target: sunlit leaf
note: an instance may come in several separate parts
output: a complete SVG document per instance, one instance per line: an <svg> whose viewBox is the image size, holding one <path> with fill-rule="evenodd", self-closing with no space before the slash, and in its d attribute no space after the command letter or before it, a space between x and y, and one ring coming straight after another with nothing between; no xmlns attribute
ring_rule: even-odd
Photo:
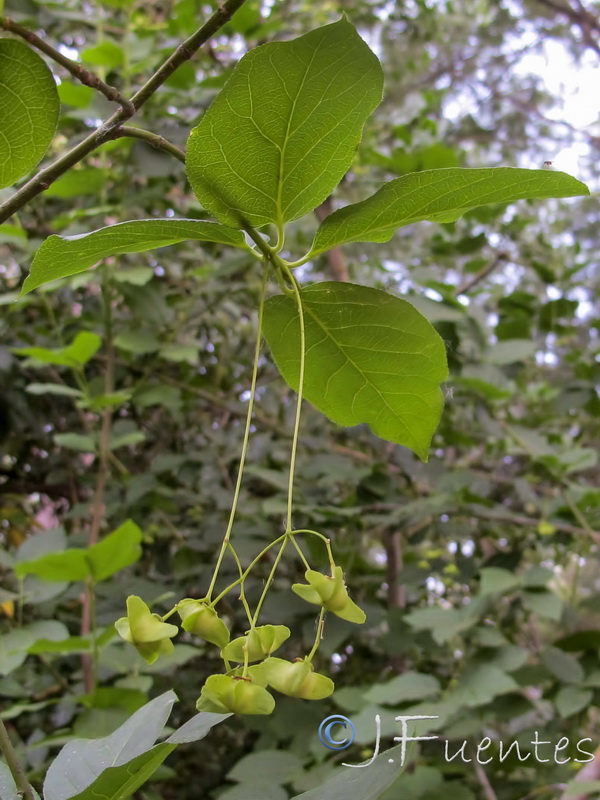
<svg viewBox="0 0 600 800"><path fill-rule="evenodd" d="M311 252L315 255L347 242L384 242L389 240L397 228L422 220L450 223L472 208L493 203L507 203L526 198L556 198L586 195L590 192L583 183L564 173L545 170L530 170L507 167L486 169L447 168L409 174L385 184L373 195L362 202L344 207L326 218L317 231Z"/></svg>
<svg viewBox="0 0 600 800"><path fill-rule="evenodd" d="M189 239L214 242L249 249L242 233L214 223L194 220L162 219L151 219L118 223L86 234L64 237L54 235L47 238L35 255L29 275L23 285L21 295L25 294L42 285L60 278L83 272L105 258L124 253L137 253L178 243Z"/></svg>
<svg viewBox="0 0 600 800"><path fill-rule="evenodd" d="M337 424L348 426L367 423L379 437L410 447L422 460L427 460L430 442L439 421L443 405L440 383L447 378L446 350L442 340L427 320L407 302L380 290L345 283L325 282L303 289L302 294L306 332L306 356L304 396ZM268 299L265 310L265 335L278 368L292 388L298 389L300 358L300 328L295 300L284 295Z"/></svg>
<svg viewBox="0 0 600 800"><path fill-rule="evenodd" d="M383 79L380 63L346 18L338 22L315 30L292 41L270 43L252 50L241 59L227 83L191 134L187 145L187 171L189 180L200 202L223 223L241 227L241 216L255 227L271 222L279 224L298 218L318 206L339 182L350 166L366 120L381 100Z"/></svg>
<svg viewBox="0 0 600 800"><path fill-rule="evenodd" d="M51 72L42 58L28 46L14 39L0 38L0 188L10 186L36 166L48 149L56 131L60 107L56 85Z"/></svg>

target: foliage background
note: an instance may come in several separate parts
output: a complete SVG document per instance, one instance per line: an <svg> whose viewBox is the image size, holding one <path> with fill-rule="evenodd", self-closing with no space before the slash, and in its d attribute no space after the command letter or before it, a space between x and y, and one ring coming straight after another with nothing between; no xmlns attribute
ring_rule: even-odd
<svg viewBox="0 0 600 800"><path fill-rule="evenodd" d="M335 677L337 689L330 702L281 701L269 719L230 718L200 743L180 747L142 798L284 798L319 784L340 760L357 761L373 752L376 713L381 714L386 746L399 731L393 716L409 712L440 714L437 730L457 750L463 740L518 740L526 753L536 729L555 744L565 735L571 743L561 757L577 758L576 742L588 736L598 749L600 674L599 487L598 201L594 198L485 207L450 225L414 224L383 245L350 245L301 268L302 280L349 279L406 295L435 325L447 343L451 371L446 408L427 464L359 428L342 431L305 406L298 467L295 526L317 527L331 536L356 600L368 611L366 626L329 621L319 668ZM97 588L98 623L106 627L123 613L125 597L134 592L167 609L173 596L201 596L227 519L247 399L259 276L251 259L217 246L191 243L119 260L14 302L35 250L49 233L74 234L133 217L203 217L178 161L140 141L120 140L105 146L0 229L0 372L0 518L2 522L2 633L14 633L34 622L58 621L79 634L81 585L37 584L22 602L11 559L61 547L61 531L71 547L87 543L98 463L90 453L106 416L111 418L112 452L102 531L109 532L130 516L145 532L143 561ZM384 180L416 170L450 166L540 166L573 142L581 143L580 177L596 192L600 128L571 129L540 77L518 69L519 58L556 41L577 61L599 68L599 3L465 0L450 2L249 2L226 28L151 99L137 122L181 146L243 51L268 40L292 37L347 14L383 61L386 78L385 100L369 123L352 171L320 213L369 195ZM191 637L178 646L173 662L146 667L132 650L113 639L100 654L100 690L86 695L81 657L49 653L14 659L0 650L2 714L39 777L58 746L74 736L104 736L144 702L173 685L180 699L173 721L188 719L205 676L219 666L212 652ZM18 2L4 12L63 46L125 91L134 86L215 7L203 2ZM294 398L265 354L259 374L259 405L235 536L239 553L246 562L282 530ZM423 743L386 799L559 797L580 764L537 763L495 759L483 769L444 757L443 745ZM109 103L55 68L63 107L51 154L58 154L107 114ZM288 587L302 572L291 559L285 562L265 606L264 620L289 625L297 634L285 657L301 656L314 637L313 616ZM80 374L17 357L14 347L67 345L81 330L98 333L104 346ZM343 712L356 722L358 742L342 755L326 752L315 734L321 718ZM100 398L107 393L107 375L115 395L111 407L79 409L67 391L82 381ZM295 223L288 248L299 256L309 244L316 221ZM110 314L100 301L102 283L111 295ZM234 622L238 610L226 604L221 610ZM597 761L585 779L600 781ZM222 582L236 577L229 563Z"/></svg>

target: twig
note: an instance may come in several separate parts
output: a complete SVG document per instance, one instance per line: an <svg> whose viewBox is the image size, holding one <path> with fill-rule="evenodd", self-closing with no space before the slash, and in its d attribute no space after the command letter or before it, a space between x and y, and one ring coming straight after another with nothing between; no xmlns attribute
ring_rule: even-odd
<svg viewBox="0 0 600 800"><path fill-rule="evenodd" d="M136 112L130 100L126 99L116 88L108 84L97 75L74 61L65 56L34 33L9 18L0 17L0 28L19 36L65 69L83 84L99 91L109 100L117 103L131 115Z"/></svg>
<svg viewBox="0 0 600 800"><path fill-rule="evenodd" d="M490 275L500 264L508 260L507 254L503 252L500 252L491 263L478 272L472 277L468 279L461 285L457 288L455 294L458 295L466 294L480 282Z"/></svg>
<svg viewBox="0 0 600 800"><path fill-rule="evenodd" d="M47 189L52 183L69 169L107 141L112 140L114 129L133 116L179 66L191 58L201 45L210 39L232 16L244 4L245 0L225 0L210 17L207 22L178 47L131 99L132 111L121 108L91 133L81 142L53 163L39 172L0 206L0 225L31 200Z"/></svg>
<svg viewBox="0 0 600 800"><path fill-rule="evenodd" d="M537 527L540 523L540 519L523 515L490 512L480 509L468 509L468 511L456 512L455 516L469 516L477 518L493 520L519 526L530 526ZM588 536L593 539L595 543L600 544L600 532L594 530L556 521L550 522L557 531L579 536ZM396 503L376 503L357 507L357 511L364 513L383 513L402 509L404 505ZM424 494L430 494L430 491L425 491ZM426 487L420 487L421 491Z"/></svg>
<svg viewBox="0 0 600 800"><path fill-rule="evenodd" d="M17 789L20 796L25 800L34 800L34 796L31 787L11 741L6 728L2 719L0 717L0 747L15 783Z"/></svg>
<svg viewBox="0 0 600 800"><path fill-rule="evenodd" d="M498 800L498 797L491 784L483 767L476 757L473 760L475 772L486 800Z"/></svg>
<svg viewBox="0 0 600 800"><path fill-rule="evenodd" d="M129 137L142 140L147 142L155 148L171 154L180 161L185 164L186 155L184 151L160 135L134 126L119 126L113 130L113 138Z"/></svg>

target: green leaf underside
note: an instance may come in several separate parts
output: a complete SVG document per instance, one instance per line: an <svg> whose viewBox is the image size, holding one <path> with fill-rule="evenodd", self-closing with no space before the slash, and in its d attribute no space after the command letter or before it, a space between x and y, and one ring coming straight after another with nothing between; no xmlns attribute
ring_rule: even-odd
<svg viewBox="0 0 600 800"><path fill-rule="evenodd" d="M255 226L273 223L280 225L308 213L325 200L349 168L361 137L364 123L381 100L383 85L382 69L376 57L345 18L291 41L270 43L253 49L240 60L227 83L191 134L187 145L187 174L193 189L201 203L218 219L226 224L241 227L242 220Z"/></svg>
<svg viewBox="0 0 600 800"><path fill-rule="evenodd" d="M205 713L193 717L161 744L154 744L164 727L176 698L174 691L168 691L140 708L119 728L108 736L98 739L76 739L65 745L49 768L44 784L44 800L127 800L144 782L148 780L164 760L180 743L195 742L205 737L214 726L231 716Z"/></svg>
<svg viewBox="0 0 600 800"><path fill-rule="evenodd" d="M302 294L305 321L306 349L304 397L338 425L351 426L366 422L380 438L410 447L422 460L427 461L430 442L441 416L443 397L440 385L448 376L445 345L430 323L409 303L380 290L347 283L325 282L303 289ZM300 331L296 302L291 297L278 296L268 300L265 307L264 333L278 368L289 385L297 392L299 379Z"/></svg>
<svg viewBox="0 0 600 800"><path fill-rule="evenodd" d="M508 167L486 169L446 168L409 174L386 183L372 196L361 202L339 209L326 218L316 232L311 255L316 255L343 243L354 242L384 242L389 240L397 228L419 221L453 222L469 210L487 204L512 202L520 199L580 196L590 194L585 184L564 173L547 170L531 170Z"/></svg>
<svg viewBox="0 0 600 800"><path fill-rule="evenodd" d="M175 244L189 239L214 242L249 250L242 232L232 230L217 223L187 219L150 219L123 222L87 233L68 237L53 235L46 239L37 252L32 263L30 273L24 283L21 293L23 295L42 285L61 278L80 273L107 257L125 253L135 253Z"/></svg>
<svg viewBox="0 0 600 800"><path fill-rule="evenodd" d="M122 765L109 767L85 790L69 797L69 800L128 800L144 783L148 781L172 751L176 748L175 744L162 743L127 763Z"/></svg>
<svg viewBox="0 0 600 800"><path fill-rule="evenodd" d="M60 106L56 85L51 72L42 58L24 43L3 37L0 41L0 188L10 186L36 166L45 154L56 132Z"/></svg>
<svg viewBox="0 0 600 800"><path fill-rule="evenodd" d="M152 749L170 714L173 705L177 698L172 690L151 701L136 712L118 729L108 736L98 739L76 739L66 744L51 764L45 778L43 792L45 800L66 800L91 787L95 780L109 767L120 767L148 752Z"/></svg>

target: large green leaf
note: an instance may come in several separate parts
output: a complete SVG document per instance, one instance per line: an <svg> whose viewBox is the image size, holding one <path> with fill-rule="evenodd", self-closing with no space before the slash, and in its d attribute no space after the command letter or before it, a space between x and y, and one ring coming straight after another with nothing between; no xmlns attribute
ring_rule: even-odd
<svg viewBox="0 0 600 800"><path fill-rule="evenodd" d="M51 72L42 58L25 44L13 39L1 38L0 43L0 188L10 186L36 166L46 152L56 132L60 105L56 85Z"/></svg>
<svg viewBox="0 0 600 800"><path fill-rule="evenodd" d="M107 737L89 740L77 739L64 746L48 770L44 784L44 800L127 800L154 772L179 743L196 741L204 737L213 726L228 718L229 715L200 713L186 723L163 743L154 746L155 741L161 733L177 698L173 691L168 691L145 705L137 711L119 728Z"/></svg>
<svg viewBox="0 0 600 800"><path fill-rule="evenodd" d="M380 63L346 18L288 42L275 42L253 49L242 58L222 90L191 134L187 145L187 172L192 187L202 204L225 224L240 227L242 218L256 227L271 222L281 225L312 210L330 194L350 166L366 120L381 100L383 79Z"/></svg>
<svg viewBox="0 0 600 800"><path fill-rule="evenodd" d="M380 290L347 283L326 282L302 289L306 337L306 354L304 396L337 424L348 426L367 423L379 437L410 447L422 460L427 460L429 446L441 414L444 399L439 384L447 378L446 352L444 342L426 319L409 303ZM300 357L300 326L295 300L285 295L268 299L265 309L264 332L276 363L284 378L294 389L298 390Z"/></svg>
<svg viewBox="0 0 600 800"><path fill-rule="evenodd" d="M120 570L136 562L141 556L142 530L129 519L118 528L99 542L87 549L68 549L61 552L48 553L34 560L20 562L15 567L15 574L20 578L31 574L48 581L78 581L91 577L96 581L103 580Z"/></svg>
<svg viewBox="0 0 600 800"><path fill-rule="evenodd" d="M346 242L384 242L389 240L397 228L422 220L449 222L454 221L471 208L493 203L506 203L527 198L554 198L586 195L590 192L583 183L562 172L547 170L530 170L507 167L486 169L448 168L409 174L385 184L374 195L359 203L347 206L335 212L325 219L317 231L311 252L313 256Z"/></svg>
<svg viewBox="0 0 600 800"><path fill-rule="evenodd" d="M172 751L176 748L175 744L162 743L145 752L124 764L117 766L110 766L102 771L99 777L85 789L75 795L69 795L69 800L126 800L151 777Z"/></svg>
<svg viewBox="0 0 600 800"><path fill-rule="evenodd" d="M32 263L30 273L22 286L21 296L42 285L57 279L83 272L103 259L117 254L142 252L178 243L189 239L216 242L249 250L242 233L212 222L172 219L151 219L118 223L89 233L65 237L54 235L47 238L37 252Z"/></svg>
<svg viewBox="0 0 600 800"><path fill-rule="evenodd" d="M51 764L45 778L43 792L45 800L66 800L85 790L109 767L121 766L152 749L156 740L161 733L177 698L173 691L168 691L145 705L131 716L124 724L107 737L92 740L76 739L65 745Z"/></svg>

